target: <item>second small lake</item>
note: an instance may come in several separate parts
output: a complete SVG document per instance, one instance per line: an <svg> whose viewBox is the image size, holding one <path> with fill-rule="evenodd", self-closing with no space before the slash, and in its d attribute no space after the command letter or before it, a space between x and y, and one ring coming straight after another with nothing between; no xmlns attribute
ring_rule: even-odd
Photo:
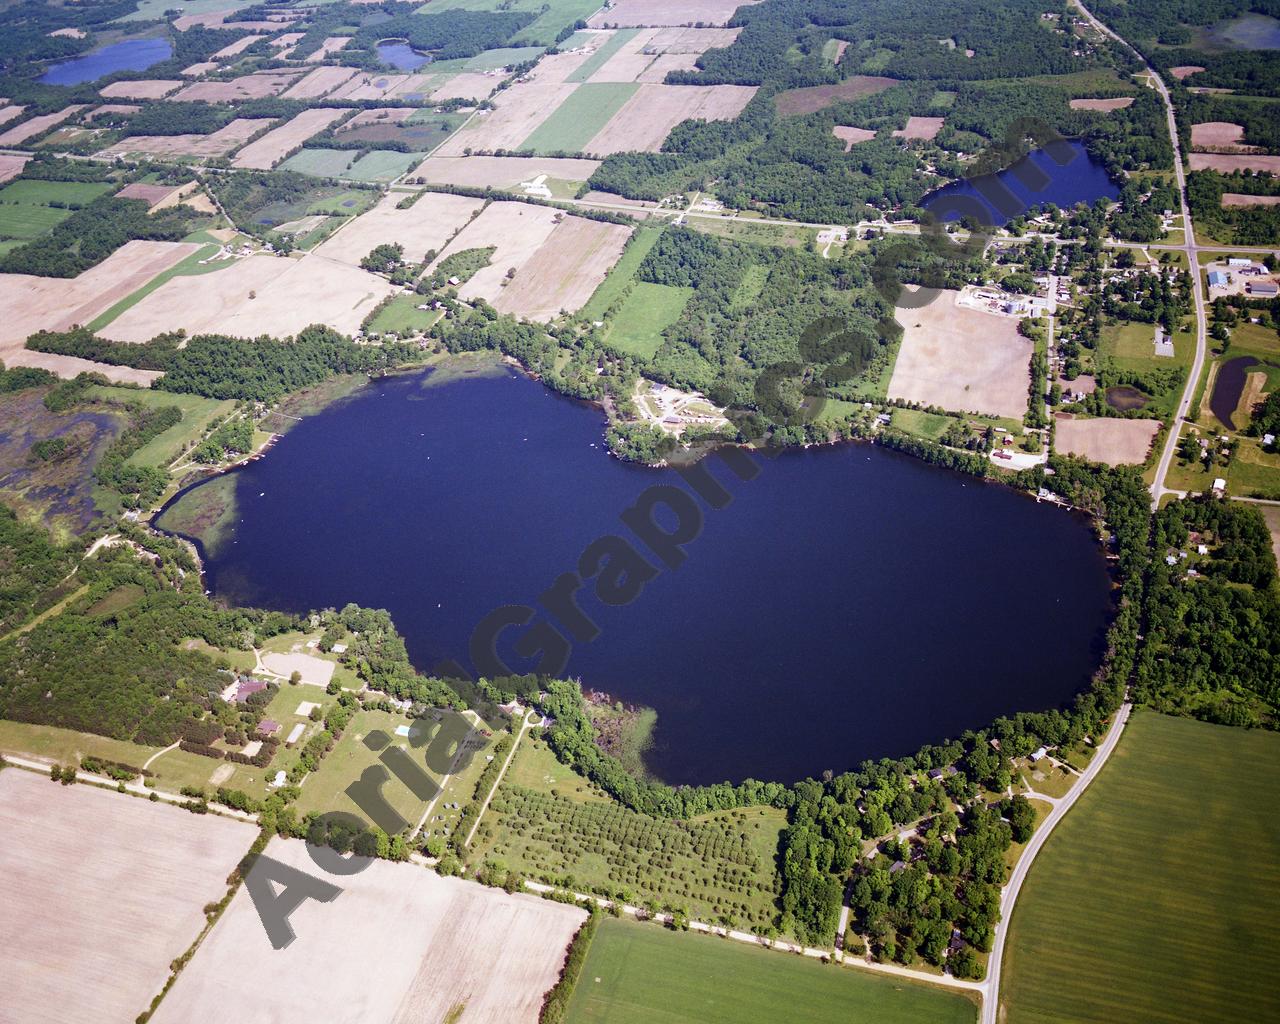
<svg viewBox="0 0 1280 1024"><path fill-rule="evenodd" d="M1002 226L1033 207L1051 203L1065 210L1080 202L1092 203L1104 198L1113 199L1119 195L1119 187L1110 180L1103 165L1090 155L1081 142L1062 142L1051 149L1036 149L1010 167L997 173L954 182L926 195L919 205L932 211L944 221L959 220L962 216L979 217L981 210L994 226Z"/></svg>
<svg viewBox="0 0 1280 1024"><path fill-rule="evenodd" d="M50 66L39 80L42 84L69 86L92 81L120 71L142 71L171 57L173 52L171 44L165 39L148 38L125 40Z"/></svg>

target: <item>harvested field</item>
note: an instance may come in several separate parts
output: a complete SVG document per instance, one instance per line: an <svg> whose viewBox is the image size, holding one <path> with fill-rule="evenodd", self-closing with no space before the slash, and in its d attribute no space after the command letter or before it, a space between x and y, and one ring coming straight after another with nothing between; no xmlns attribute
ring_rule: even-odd
<svg viewBox="0 0 1280 1024"><path fill-rule="evenodd" d="M600 165L599 161L567 158L477 157L443 157L433 156L424 161L412 174L430 183L449 184L462 186L511 188L544 174L550 178L572 181L586 181Z"/></svg>
<svg viewBox="0 0 1280 1024"><path fill-rule="evenodd" d="M599 157L626 151L658 152L671 129L686 119L725 120L736 118L755 93L756 87L732 86L673 86L645 83L635 93L585 146L583 151Z"/></svg>
<svg viewBox="0 0 1280 1024"><path fill-rule="evenodd" d="M1242 141L1244 130L1243 126L1235 123L1215 121L1196 124L1192 125L1192 144L1198 146L1213 146L1234 145Z"/></svg>
<svg viewBox="0 0 1280 1024"><path fill-rule="evenodd" d="M138 154L157 156L219 157L237 148L258 132L272 123L270 118L236 119L217 131L208 135L136 136L123 139L96 155L103 156Z"/></svg>
<svg viewBox="0 0 1280 1024"><path fill-rule="evenodd" d="M141 182L136 182L126 186L115 194L120 198L128 198L145 200L152 209L175 193L181 190L181 186L172 186L149 184Z"/></svg>
<svg viewBox="0 0 1280 1024"><path fill-rule="evenodd" d="M1280 196L1262 196L1232 193L1224 193L1221 202L1222 207L1252 207L1280 205Z"/></svg>
<svg viewBox="0 0 1280 1024"><path fill-rule="evenodd" d="M0 358L6 365L44 366L68 377L87 368L105 373L110 379L147 383L158 374L104 366L81 359L35 353L22 348L27 338L40 329L63 331L76 324L86 324L163 272L200 249L198 244L135 240L124 245L104 261L73 279L49 278L10 274L0 275Z"/></svg>
<svg viewBox="0 0 1280 1024"><path fill-rule="evenodd" d="M253 338L265 334L277 337L291 336L310 324L324 323L345 334L355 334L364 318L383 297L396 291L385 279L313 254L296 259L259 254L232 262L222 271L172 278L125 311L100 332L105 336L117 341L143 342L164 331L184 329L190 334L217 333Z"/></svg>
<svg viewBox="0 0 1280 1024"><path fill-rule="evenodd" d="M340 134L362 127L381 124L401 124L415 113L418 108L410 107L385 107L360 111L337 130Z"/></svg>
<svg viewBox="0 0 1280 1024"><path fill-rule="evenodd" d="M431 88L429 94L431 102L440 103L453 99L473 99L478 101L488 98L495 88L502 80L502 75L476 72L463 72L445 78L438 86Z"/></svg>
<svg viewBox="0 0 1280 1024"><path fill-rule="evenodd" d="M739 7L751 5L758 0L669 0L617 0L612 6L593 15L587 22L592 28L619 27L678 26L724 26Z"/></svg>
<svg viewBox="0 0 1280 1024"><path fill-rule="evenodd" d="M306 58L306 63L319 63L330 55L344 48L352 38L348 36L326 37L318 49Z"/></svg>
<svg viewBox="0 0 1280 1024"><path fill-rule="evenodd" d="M115 114L132 114L142 110L140 106L132 104L104 104L94 108L82 116L85 123L97 120L98 118Z"/></svg>
<svg viewBox="0 0 1280 1024"><path fill-rule="evenodd" d="M454 134L436 153L443 156L463 156L466 149L491 151L499 149L516 150L578 87L572 83L530 82L520 84L503 91L494 99L494 110L478 112L466 128Z"/></svg>
<svg viewBox="0 0 1280 1024"><path fill-rule="evenodd" d="M1160 422L1152 419L1131 419L1115 417L1080 419L1067 414L1060 414L1055 417L1056 425L1055 447L1057 451L1075 455L1111 466L1126 464L1141 464L1145 462L1153 439L1160 428Z"/></svg>
<svg viewBox="0 0 1280 1024"><path fill-rule="evenodd" d="M296 939L282 950L272 949L248 893L242 888L153 1017L154 1024L172 1024L205 1018L213 1006L221 1019L296 1024L322 1019L328 1024L398 1024L453 1021L481 1024L535 1024L544 994L557 980L569 941L586 916L582 910L434 874L418 867L374 860L360 873L325 879L341 886L342 896L328 904L309 899L289 917ZM265 855L314 876L321 875L300 841L273 839Z"/></svg>
<svg viewBox="0 0 1280 1024"><path fill-rule="evenodd" d="M270 45L275 48L281 49L295 46L305 36L305 32L288 32L282 34L271 40Z"/></svg>
<svg viewBox="0 0 1280 1024"><path fill-rule="evenodd" d="M1194 74L1206 70L1201 66L1189 65L1181 66L1171 67L1170 72L1175 78L1181 81Z"/></svg>
<svg viewBox="0 0 1280 1024"><path fill-rule="evenodd" d="M151 100L163 98L185 84L179 80L134 80L132 81L120 81L109 84L100 90L100 95L106 98L112 98L136 100Z"/></svg>
<svg viewBox="0 0 1280 1024"><path fill-rule="evenodd" d="M186 951L205 925L203 907L226 894L228 876L257 836L253 826L213 815L195 816L180 809L82 785L63 787L17 768L0 772L0 867L6 896L0 902L0 930L22 941L8 943L5 955L5 995L0 1017L8 1021L55 1020L66 1023L132 1020L165 985L172 960Z"/></svg>
<svg viewBox="0 0 1280 1024"><path fill-rule="evenodd" d="M189 84L171 97L174 102L202 101L207 102L230 102L265 98L279 94L301 73L296 70L278 70L261 72L236 78L229 81L208 81Z"/></svg>
<svg viewBox="0 0 1280 1024"><path fill-rule="evenodd" d="M0 154L0 183L6 182L19 175L30 157L26 155L6 154Z"/></svg>
<svg viewBox="0 0 1280 1024"><path fill-rule="evenodd" d="M836 125L831 129L836 138L845 142L844 152L848 152L858 143L871 140L875 137L876 131L850 126Z"/></svg>
<svg viewBox="0 0 1280 1024"><path fill-rule="evenodd" d="M180 73L184 78L197 78L217 69L220 65L215 62L207 61L193 64L182 70Z"/></svg>
<svg viewBox="0 0 1280 1024"><path fill-rule="evenodd" d="M0 106L0 125L6 124L20 116L26 108L25 106L17 105Z"/></svg>
<svg viewBox="0 0 1280 1024"><path fill-rule="evenodd" d="M677 27L660 29L650 37L648 45L651 50L660 53L690 53L699 55L712 48L726 48L731 45L741 33L742 28L695 28Z"/></svg>
<svg viewBox="0 0 1280 1024"><path fill-rule="evenodd" d="M404 245L406 259L416 262L421 261L428 250L442 250L454 232L467 223L473 213L483 206L483 200L440 193L425 193L408 209L400 210L395 207L403 196L393 193L386 196L371 210L347 223L315 250L317 255L354 267L378 244L397 243Z"/></svg>
<svg viewBox="0 0 1280 1024"><path fill-rule="evenodd" d="M85 108L85 104L75 104L53 113L34 117L0 134L0 147L10 147L17 146L61 123Z"/></svg>
<svg viewBox="0 0 1280 1024"><path fill-rule="evenodd" d="M273 653L263 654L261 661L264 667L275 674L288 678L296 671L300 674L301 680L305 683L322 686L328 686L336 667L334 661L303 653Z"/></svg>
<svg viewBox="0 0 1280 1024"><path fill-rule="evenodd" d="M1193 153L1189 157L1190 170L1214 170L1228 173L1239 170L1264 171L1280 175L1280 156L1260 154L1234 155Z"/></svg>
<svg viewBox="0 0 1280 1024"><path fill-rule="evenodd" d="M356 69L343 67L325 66L312 71L289 87L283 94L284 99L308 99L321 97L335 90L351 79L356 73Z"/></svg>
<svg viewBox="0 0 1280 1024"><path fill-rule="evenodd" d="M502 292L507 270L514 267L519 273L557 227L557 217L564 218L565 214L553 208L514 202L493 202L455 238L441 254L440 258L466 249L495 247L490 265L482 269L459 288L459 294L466 301L480 296L493 303Z"/></svg>
<svg viewBox="0 0 1280 1024"><path fill-rule="evenodd" d="M491 301L498 311L536 321L549 322L563 310L572 314L584 305L620 257L631 229L627 227L570 216L564 218L516 275Z"/></svg>
<svg viewBox="0 0 1280 1024"><path fill-rule="evenodd" d="M958 412L975 412L1021 419L1027 409L1032 343L1018 334L1016 320L958 306L956 291L943 290L935 301L919 309L899 308L895 316L905 330L888 390L888 396Z"/></svg>
<svg viewBox="0 0 1280 1024"><path fill-rule="evenodd" d="M435 75L427 74L389 75L360 72L331 93L331 99L358 100L391 100L397 98L419 102L425 100Z"/></svg>
<svg viewBox="0 0 1280 1024"><path fill-rule="evenodd" d="M897 80L876 76L857 75L846 79L839 84L807 87L788 90L780 93L775 98L775 107L780 115L808 115L836 103L851 101L864 96L875 94L898 84Z"/></svg>
<svg viewBox="0 0 1280 1024"><path fill-rule="evenodd" d="M1099 98L1085 98L1071 99L1068 106L1073 109L1096 111L1112 111L1129 107L1135 101L1133 96L1125 97Z"/></svg>
<svg viewBox="0 0 1280 1024"><path fill-rule="evenodd" d="M910 116L904 129L896 130L892 133L894 137L910 140L932 140L942 128L945 119L941 117Z"/></svg>
<svg viewBox="0 0 1280 1024"><path fill-rule="evenodd" d="M261 40L267 38L265 35L247 35L226 46L212 55L213 60L221 60L238 55Z"/></svg>
<svg viewBox="0 0 1280 1024"><path fill-rule="evenodd" d="M236 168L269 169L306 140L329 126L347 113L345 109L323 108L311 108L300 113L286 123L246 146L238 153L232 165Z"/></svg>
<svg viewBox="0 0 1280 1024"><path fill-rule="evenodd" d="M172 24L177 31L186 31L193 27L216 27L222 25L225 18L234 13L235 7L229 7L228 9L182 15L174 19ZM145 12L141 7L134 16L138 18L160 17L159 10L153 14Z"/></svg>

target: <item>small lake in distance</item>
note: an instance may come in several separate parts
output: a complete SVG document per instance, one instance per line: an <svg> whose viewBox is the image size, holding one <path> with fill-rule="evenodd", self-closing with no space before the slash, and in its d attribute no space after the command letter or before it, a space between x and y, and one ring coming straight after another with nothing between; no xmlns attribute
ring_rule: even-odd
<svg viewBox="0 0 1280 1024"><path fill-rule="evenodd" d="M959 220L963 215L971 214L974 202L984 209L993 226L1002 226L1034 206L1052 203L1063 209L1069 208L1080 202L1092 203L1102 198L1115 199L1120 189L1109 178L1103 165L1091 156L1081 142L1069 141L1057 145L1056 156L1043 149L1035 150L1012 166L996 174L954 182L930 193L921 200L920 205L935 212L943 221ZM1026 182L1040 177L1048 179L1044 187L1034 187ZM1014 204L1014 212L1007 212L1006 202Z"/></svg>
<svg viewBox="0 0 1280 1024"><path fill-rule="evenodd" d="M1207 33L1211 41L1236 49L1253 50L1276 49L1280 48L1280 19L1266 15L1252 12L1216 25Z"/></svg>
<svg viewBox="0 0 1280 1024"><path fill-rule="evenodd" d="M405 40L378 42L376 48L379 58L385 63L401 71L412 71L431 61L431 56L417 51L410 47Z"/></svg>
<svg viewBox="0 0 1280 1024"><path fill-rule="evenodd" d="M827 770L851 769L864 759L906 754L1010 712L1058 707L1086 686L1097 663L1110 605L1110 582L1101 552L1083 518L879 447L855 444L759 457L760 475L741 482L715 456L705 465L734 498L721 510L700 503L706 520L679 567L658 572L629 605L605 606L588 580L577 603L601 628L596 639L574 644L566 674L622 700L655 707L659 716L648 766L668 783L702 783L749 777L789 782ZM506 604L540 607L534 622L554 622L538 600L560 575L577 571L584 548L607 534L626 538L656 567L660 561L637 541L619 516L655 483L690 490L678 472L625 464L605 454L601 411L564 398L505 367L484 376L433 385L421 374L378 380L297 425L263 458L235 472L239 520L219 550L206 558L208 587L232 601L299 612L352 602L390 610L420 670L450 659L469 664L469 639L482 618ZM528 627L511 627L498 648L516 672L531 668L513 649Z"/></svg>
<svg viewBox="0 0 1280 1024"><path fill-rule="evenodd" d="M120 71L142 71L171 57L173 52L171 45L167 40L150 38L125 40L50 66L39 81L44 84L68 86L89 82Z"/></svg>

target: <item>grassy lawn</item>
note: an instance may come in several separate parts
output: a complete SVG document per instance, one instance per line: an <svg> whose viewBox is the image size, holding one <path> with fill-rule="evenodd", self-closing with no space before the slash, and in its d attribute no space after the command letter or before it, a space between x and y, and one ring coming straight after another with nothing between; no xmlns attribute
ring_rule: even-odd
<svg viewBox="0 0 1280 1024"><path fill-rule="evenodd" d="M34 239L45 234L75 211L67 207L52 207L51 202L80 205L86 204L114 187L113 183L70 182L27 180L18 180L0 189L0 237L22 240Z"/></svg>
<svg viewBox="0 0 1280 1024"><path fill-rule="evenodd" d="M40 758L49 758L64 764L76 762L83 756L96 756L113 760L140 768L147 759L161 749L62 728L0 720L0 753L24 754Z"/></svg>
<svg viewBox="0 0 1280 1024"><path fill-rule="evenodd" d="M425 154L421 153L403 153L396 151L373 150L359 159L344 172L341 177L357 181L380 182L387 182L401 175L421 162Z"/></svg>
<svg viewBox="0 0 1280 1024"><path fill-rule="evenodd" d="M809 245L816 237L817 229L800 226L755 223L748 217L690 216L685 223L685 227L717 236L767 245L798 246Z"/></svg>
<svg viewBox="0 0 1280 1024"><path fill-rule="evenodd" d="M977 1009L969 998L929 986L886 978L852 968L838 968L711 936L673 932L650 923L605 919L599 925L565 1018L572 1024L747 1024L785 1021L789 1024L874 1021L878 1024L945 1024L974 1021Z"/></svg>
<svg viewBox="0 0 1280 1024"><path fill-rule="evenodd" d="M652 358L662 343L661 332L677 320L693 293L694 289L639 282L628 296L613 320L605 337L605 342L620 351L647 359Z"/></svg>
<svg viewBox="0 0 1280 1024"><path fill-rule="evenodd" d="M1013 916L1004 972L1007 1024L1136 1021L1153 1022L1258 1021L1275 1018L1274 960L1280 952L1280 824L1274 814L1280 765L1280 737L1268 732L1237 730L1143 711L1135 714L1110 763L1049 840L1032 869Z"/></svg>
<svg viewBox="0 0 1280 1024"><path fill-rule="evenodd" d="M544 741L536 739L527 734L520 745L504 779L504 784L508 783L526 788L552 792L573 801L583 803L609 803L609 797L571 769L562 764Z"/></svg>
<svg viewBox="0 0 1280 1024"><path fill-rule="evenodd" d="M953 421L953 417L916 410L894 408L891 413L892 418L891 425L910 434L932 440L937 440L942 436Z"/></svg>
<svg viewBox="0 0 1280 1024"><path fill-rule="evenodd" d="M580 312L582 318L593 321L602 319L610 305L618 299L625 288L633 279L640 265L656 243L663 229L659 225L641 224L635 231L623 254Z"/></svg>
<svg viewBox="0 0 1280 1024"><path fill-rule="evenodd" d="M182 410L182 420L150 441L127 460L127 464L139 466L166 466L177 458L180 453L200 438L213 420L232 411L235 405L232 400L218 401L193 395L96 385L90 388L91 395L108 400L138 402L153 408L176 406Z"/></svg>
<svg viewBox="0 0 1280 1024"><path fill-rule="evenodd" d="M359 151L323 149L303 149L280 165L280 169L293 171L318 177L337 178L344 175L354 162Z"/></svg>
<svg viewBox="0 0 1280 1024"><path fill-rule="evenodd" d="M399 295L393 298L391 302L377 314L369 326L370 331L378 333L391 332L405 338L416 331L426 331L443 316L443 310L421 310L416 307L422 304L429 304L431 300L422 296Z"/></svg>
<svg viewBox="0 0 1280 1024"><path fill-rule="evenodd" d="M431 798L421 798L382 765L380 758L393 747L406 752L412 760L437 786L441 785L443 773L428 766L425 756L425 746L412 747L408 736L398 735L395 730L415 724L402 714L368 710L359 712L354 716L335 747L322 761L319 769L305 780L297 806L301 814L316 811L344 811L368 820L368 816L345 791L369 768L381 768L385 778L381 794L395 813L411 827L416 825ZM391 744L384 749L372 750L362 740L377 729L391 738ZM428 718L417 727L435 729L438 725ZM478 754L473 760L483 761L483 756ZM307 687L306 693L315 689Z"/></svg>
<svg viewBox="0 0 1280 1024"><path fill-rule="evenodd" d="M581 152L586 145L639 88L638 83L586 83L575 89L547 120L542 123L518 148L533 151L540 153L563 152Z"/></svg>
<svg viewBox="0 0 1280 1024"><path fill-rule="evenodd" d="M466 71L477 72L487 72L523 63L541 55L545 51L543 46L524 46L501 48L483 51L472 58L467 59L464 66Z"/></svg>

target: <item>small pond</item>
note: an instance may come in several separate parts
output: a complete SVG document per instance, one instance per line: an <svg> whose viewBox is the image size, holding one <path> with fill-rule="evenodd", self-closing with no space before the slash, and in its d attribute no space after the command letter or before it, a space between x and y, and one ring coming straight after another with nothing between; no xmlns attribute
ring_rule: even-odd
<svg viewBox="0 0 1280 1024"><path fill-rule="evenodd" d="M414 50L405 40L385 40L377 44L376 48L379 58L385 63L401 71L412 71L431 61L431 56Z"/></svg>

